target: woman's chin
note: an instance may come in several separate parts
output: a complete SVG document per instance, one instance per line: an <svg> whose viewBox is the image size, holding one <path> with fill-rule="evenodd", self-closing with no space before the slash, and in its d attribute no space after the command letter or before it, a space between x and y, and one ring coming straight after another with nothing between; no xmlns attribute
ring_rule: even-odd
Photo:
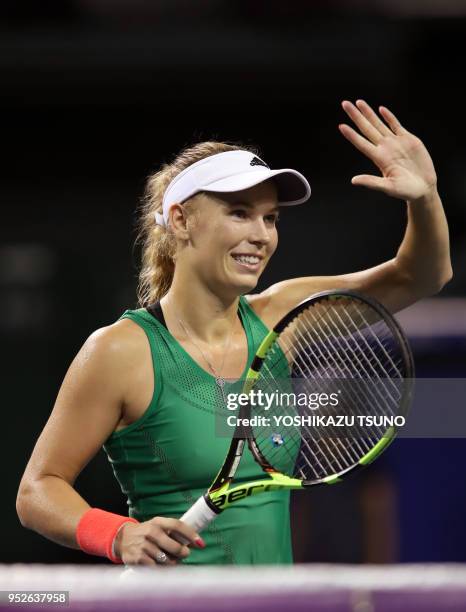
<svg viewBox="0 0 466 612"><path fill-rule="evenodd" d="M238 294L244 294L249 292L256 288L259 280L259 275L255 274L243 274L239 275L235 275L234 280L232 277L231 281L230 286L234 286Z"/></svg>
<svg viewBox="0 0 466 612"><path fill-rule="evenodd" d="M264 269L256 270L239 270L235 267L233 270L229 265L224 271L223 281L222 284L230 289L234 291L235 295L240 295L245 294L255 289L262 273Z"/></svg>

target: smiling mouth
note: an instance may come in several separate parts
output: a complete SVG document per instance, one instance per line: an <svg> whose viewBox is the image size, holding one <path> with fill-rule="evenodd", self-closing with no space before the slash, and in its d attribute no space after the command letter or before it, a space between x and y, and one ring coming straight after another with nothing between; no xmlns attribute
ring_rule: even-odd
<svg viewBox="0 0 466 612"><path fill-rule="evenodd" d="M261 258L257 256L249 255L232 255L232 257L238 265L245 269L252 271L257 271L260 267L261 262Z"/></svg>
<svg viewBox="0 0 466 612"><path fill-rule="evenodd" d="M260 262L260 257L252 255L232 255L233 258L241 263L255 264Z"/></svg>

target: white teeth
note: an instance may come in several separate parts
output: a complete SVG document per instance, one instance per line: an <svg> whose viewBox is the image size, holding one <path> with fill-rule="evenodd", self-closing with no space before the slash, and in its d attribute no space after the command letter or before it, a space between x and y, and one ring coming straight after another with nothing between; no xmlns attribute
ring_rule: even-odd
<svg viewBox="0 0 466 612"><path fill-rule="evenodd" d="M241 256L233 255L234 259L242 263L251 264L256 264L260 261L258 257L254 256Z"/></svg>

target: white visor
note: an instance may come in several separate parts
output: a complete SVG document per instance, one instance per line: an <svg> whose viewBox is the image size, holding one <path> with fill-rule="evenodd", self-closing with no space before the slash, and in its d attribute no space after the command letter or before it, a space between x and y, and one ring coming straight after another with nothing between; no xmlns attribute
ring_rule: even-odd
<svg viewBox="0 0 466 612"><path fill-rule="evenodd" d="M271 170L266 163L252 153L242 150L234 150L213 155L205 158L191 165L175 177L168 186L165 192L163 200L163 215L155 213L155 222L164 227L168 226L169 211L173 204L180 204L201 191L227 193L240 191L252 187L269 179L273 178L277 187L278 199L278 204L282 206L298 205L308 200L311 194L311 188L305 177L297 171L290 169Z"/></svg>

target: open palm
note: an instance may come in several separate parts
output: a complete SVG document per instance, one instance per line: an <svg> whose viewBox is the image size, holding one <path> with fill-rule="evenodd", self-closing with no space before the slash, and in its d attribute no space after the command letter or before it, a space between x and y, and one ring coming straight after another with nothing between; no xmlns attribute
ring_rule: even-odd
<svg viewBox="0 0 466 612"><path fill-rule="evenodd" d="M424 197L436 189L436 175L432 160L422 141L403 127L391 111L384 107L379 108L381 119L365 101L359 99L355 105L345 100L341 105L361 133L346 124L339 125L340 133L378 167L382 176L362 175L354 176L351 183L381 191L392 197L410 201Z"/></svg>

